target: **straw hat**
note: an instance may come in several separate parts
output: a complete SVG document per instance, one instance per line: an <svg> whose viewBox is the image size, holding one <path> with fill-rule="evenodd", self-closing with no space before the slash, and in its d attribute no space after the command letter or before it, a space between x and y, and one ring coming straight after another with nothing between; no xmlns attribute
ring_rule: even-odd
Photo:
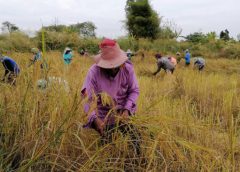
<svg viewBox="0 0 240 172"><path fill-rule="evenodd" d="M94 58L96 62L97 66L101 67L102 68L108 69L115 68L120 66L128 60L128 58L126 54L123 50L121 50L118 44L115 40L108 39L104 39L100 44L99 46L101 51L102 52L94 57Z"/></svg>
<svg viewBox="0 0 240 172"><path fill-rule="evenodd" d="M39 49L37 48L33 48L32 47L31 52L35 54L39 52Z"/></svg>

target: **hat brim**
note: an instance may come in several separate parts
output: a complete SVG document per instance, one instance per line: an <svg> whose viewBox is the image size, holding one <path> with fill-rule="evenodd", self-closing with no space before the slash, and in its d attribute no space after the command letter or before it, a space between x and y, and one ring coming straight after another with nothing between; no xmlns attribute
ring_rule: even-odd
<svg viewBox="0 0 240 172"><path fill-rule="evenodd" d="M100 68L110 69L118 67L125 63L128 59L128 58L125 52L121 50L120 51L117 56L119 57L113 57L115 58L106 60L102 58L102 54L101 53L95 56L94 58L96 62L97 66L102 67Z"/></svg>

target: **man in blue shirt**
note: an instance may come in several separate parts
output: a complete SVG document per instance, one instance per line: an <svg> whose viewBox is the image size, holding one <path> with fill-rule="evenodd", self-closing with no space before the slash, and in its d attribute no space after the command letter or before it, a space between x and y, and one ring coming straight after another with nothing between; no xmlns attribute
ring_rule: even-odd
<svg viewBox="0 0 240 172"><path fill-rule="evenodd" d="M185 62L186 66L190 65L190 63L191 53L190 55L188 48L185 52Z"/></svg>
<svg viewBox="0 0 240 172"><path fill-rule="evenodd" d="M2 81L5 82L10 83L14 85L15 85L16 80L15 82L17 76L18 76L20 72L20 68L19 67L15 61L9 57L5 56L2 56L0 53L0 62L2 63L5 70L4 77L3 75Z"/></svg>

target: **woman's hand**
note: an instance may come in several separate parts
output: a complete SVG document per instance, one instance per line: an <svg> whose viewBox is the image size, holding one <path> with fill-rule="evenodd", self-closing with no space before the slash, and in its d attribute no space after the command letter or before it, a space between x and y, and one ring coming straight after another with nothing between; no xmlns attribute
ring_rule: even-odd
<svg viewBox="0 0 240 172"><path fill-rule="evenodd" d="M121 116L123 121L128 121L129 117L129 113L130 114L128 110L125 109L122 113Z"/></svg>
<svg viewBox="0 0 240 172"><path fill-rule="evenodd" d="M94 123L98 132L99 132L101 136L102 136L104 132L104 128L105 126L103 121L98 118L97 117L94 121Z"/></svg>

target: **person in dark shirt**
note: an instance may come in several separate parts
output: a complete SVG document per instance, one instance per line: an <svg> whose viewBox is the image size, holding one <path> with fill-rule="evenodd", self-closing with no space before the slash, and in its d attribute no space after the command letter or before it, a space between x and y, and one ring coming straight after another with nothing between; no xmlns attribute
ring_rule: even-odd
<svg viewBox="0 0 240 172"><path fill-rule="evenodd" d="M16 78L19 74L20 73L20 69L18 65L12 58L6 56L2 56L0 53L0 61L2 64L5 70L4 77L3 75L2 81L5 82L10 83L14 85L15 85L16 79Z"/></svg>

